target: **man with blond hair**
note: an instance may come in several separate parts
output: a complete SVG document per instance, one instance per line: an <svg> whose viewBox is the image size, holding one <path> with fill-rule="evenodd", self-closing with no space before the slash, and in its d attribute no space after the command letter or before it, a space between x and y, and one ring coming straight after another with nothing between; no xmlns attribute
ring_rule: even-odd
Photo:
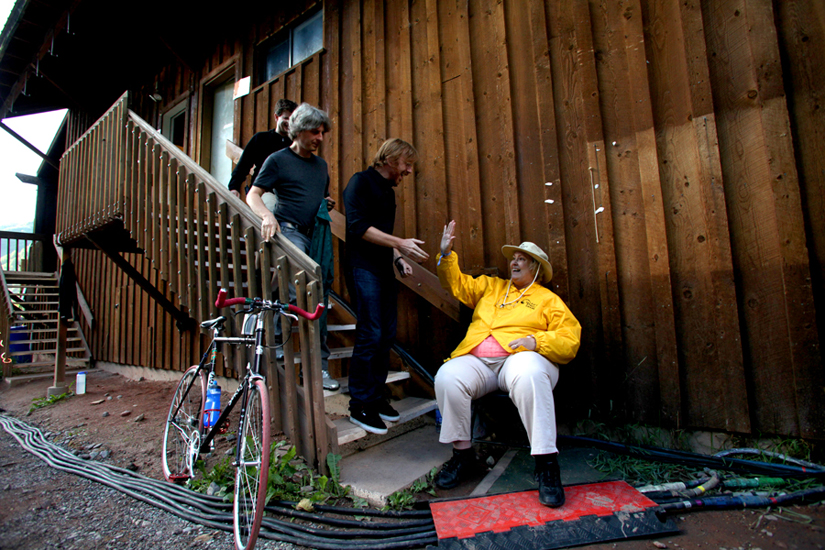
<svg viewBox="0 0 825 550"><path fill-rule="evenodd" d="M389 403L384 394L389 365L389 352L395 338L397 321L397 283L392 269L396 268L401 277L412 275L412 268L404 256L419 263L427 259L429 255L418 246L424 242L413 238L402 239L393 235L396 208L395 189L411 172L418 155L413 145L395 137L384 142L376 154L372 165L366 170L353 175L343 193L346 215L348 268L350 272L358 320L354 347L349 369L350 421L370 433L383 434L388 430L383 421L397 421L401 416Z"/></svg>

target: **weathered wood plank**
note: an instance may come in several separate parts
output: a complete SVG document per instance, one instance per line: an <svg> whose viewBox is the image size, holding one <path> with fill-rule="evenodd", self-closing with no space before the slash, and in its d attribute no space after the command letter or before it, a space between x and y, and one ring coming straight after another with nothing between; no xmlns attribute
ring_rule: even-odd
<svg viewBox="0 0 825 550"><path fill-rule="evenodd" d="M642 15L647 27L656 30L646 38L651 94L668 243L679 353L681 392L685 406L685 424L749 431L748 403L745 388L741 345L735 335L740 333L734 286L727 216L712 105L712 96L703 36L702 14L697 6L661 1L642 3Z"/></svg>

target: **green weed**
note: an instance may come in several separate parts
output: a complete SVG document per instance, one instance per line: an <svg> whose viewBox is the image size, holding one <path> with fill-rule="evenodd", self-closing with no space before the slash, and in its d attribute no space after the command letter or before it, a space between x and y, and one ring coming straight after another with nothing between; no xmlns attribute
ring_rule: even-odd
<svg viewBox="0 0 825 550"><path fill-rule="evenodd" d="M382 509L387 510L398 510L411 509L417 500L415 494L424 492L437 497L434 482L438 467L433 467L428 474L417 480L407 489L393 493L388 498L388 504Z"/></svg>
<svg viewBox="0 0 825 550"><path fill-rule="evenodd" d="M73 384L70 384L66 392L58 395L53 395L46 397L42 397L34 398L31 406L27 414L27 416L32 414L33 411L42 408L52 405L75 394L72 390Z"/></svg>

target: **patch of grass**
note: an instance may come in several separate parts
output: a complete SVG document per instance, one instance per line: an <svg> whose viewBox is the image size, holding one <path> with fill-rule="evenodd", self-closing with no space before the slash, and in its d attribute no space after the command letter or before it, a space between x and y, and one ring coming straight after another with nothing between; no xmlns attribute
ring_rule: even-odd
<svg viewBox="0 0 825 550"><path fill-rule="evenodd" d="M72 390L73 384L70 384L66 392L58 395L53 395L46 397L42 397L34 398L32 404L27 412L27 416L32 414L33 411L39 409L52 405L75 394Z"/></svg>
<svg viewBox="0 0 825 550"><path fill-rule="evenodd" d="M438 468L434 466L428 474L417 480L407 489L402 490L389 495L387 504L382 510L399 510L412 509L417 500L415 495L422 492L427 493L433 496L437 496L434 483Z"/></svg>
<svg viewBox="0 0 825 550"><path fill-rule="evenodd" d="M679 465L650 461L638 458L615 454L605 451L600 451L596 457L588 462L590 466L599 471L604 473L606 477L610 475L617 475L633 486L695 480L694 471Z"/></svg>
<svg viewBox="0 0 825 550"><path fill-rule="evenodd" d="M201 472L201 477L189 480L188 487L194 491L206 494L210 486L214 483L220 488L214 495L225 499L231 501L234 497L235 469L232 463L231 457L227 457L222 461L218 462L210 471L205 470L205 462L199 459L196 463L196 469Z"/></svg>
<svg viewBox="0 0 825 550"><path fill-rule="evenodd" d="M347 496L349 489L340 485L340 455L329 454L326 459L331 473L330 477L315 474L302 459L296 457L297 452L294 446L289 447L280 457L276 450L287 445L286 440L272 444L268 478L266 503L277 500L301 501L305 499L312 503L322 503L332 499ZM234 497L235 469L230 456L216 464L212 470L206 472L203 460L199 460L196 465L203 477L189 481L189 487L198 492L205 493L214 482L220 489L214 494L231 501Z"/></svg>

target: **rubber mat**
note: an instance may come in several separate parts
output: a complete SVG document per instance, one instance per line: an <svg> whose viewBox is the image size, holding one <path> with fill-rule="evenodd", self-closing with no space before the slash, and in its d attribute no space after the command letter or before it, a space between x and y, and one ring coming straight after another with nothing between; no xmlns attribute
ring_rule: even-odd
<svg viewBox="0 0 825 550"><path fill-rule="evenodd" d="M536 490L449 501L430 503L439 541L438 548L476 548L481 549L504 548L521 548L552 549L621 539L660 535L678 532L672 520L661 521L657 515L658 505L622 481L609 482L565 487L566 504L560 508L549 508L540 504Z"/></svg>

